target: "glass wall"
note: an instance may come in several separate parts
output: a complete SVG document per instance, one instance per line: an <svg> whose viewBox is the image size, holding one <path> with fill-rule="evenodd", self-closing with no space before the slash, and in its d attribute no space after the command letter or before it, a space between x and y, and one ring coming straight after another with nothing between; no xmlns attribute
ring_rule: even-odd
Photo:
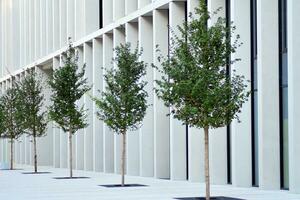
<svg viewBox="0 0 300 200"><path fill-rule="evenodd" d="M230 124L228 125L227 126L227 183L230 184L232 183L232 171L231 173L232 168L232 164L231 141L231 124ZM230 0L226 0L226 10L225 8L226 14L226 26L229 27L231 22L230 10L231 8L230 4ZM229 57L227 61L227 65L226 72L227 70L227 75L230 76L231 67L230 66L230 62L231 58Z"/></svg>
<svg viewBox="0 0 300 200"><path fill-rule="evenodd" d="M251 99L252 118L251 122L252 130L252 182L253 186L257 186L259 185L259 181L258 158L258 121L257 90L257 0L251 0L251 33L251 88L252 92Z"/></svg>
<svg viewBox="0 0 300 200"><path fill-rule="evenodd" d="M279 87L280 101L280 149L281 171L281 187L285 189L289 189L289 171L288 148L288 74L287 72L288 68L287 51L288 53L287 42L287 0L279 0L279 80L279 84L280 83Z"/></svg>

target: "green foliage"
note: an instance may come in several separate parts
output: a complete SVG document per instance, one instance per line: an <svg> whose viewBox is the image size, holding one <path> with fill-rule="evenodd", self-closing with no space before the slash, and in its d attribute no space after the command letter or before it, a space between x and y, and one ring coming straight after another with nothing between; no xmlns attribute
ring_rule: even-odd
<svg viewBox="0 0 300 200"><path fill-rule="evenodd" d="M8 89L6 91L1 97L0 100L0 108L1 110L0 114L1 120L1 133L2 131L1 137L4 138L8 138L12 140L15 140L19 138L24 132L24 124L23 115L21 107L22 107L22 102L20 96L20 91L19 84L15 82L13 82L12 86Z"/></svg>
<svg viewBox="0 0 300 200"><path fill-rule="evenodd" d="M49 82L52 92L51 99L53 104L50 108L49 114L49 118L54 121L62 128L64 132L70 132L73 134L78 130L87 127L88 125L86 121L86 111L83 106L79 107L76 103L85 93L91 89L91 86L87 85L87 80L84 76L85 72L85 65L83 65L81 69L79 69L78 62L78 56L77 52L70 41L69 46L67 51L63 53L62 57L64 65L59 68L54 70L52 79Z"/></svg>
<svg viewBox="0 0 300 200"><path fill-rule="evenodd" d="M43 136L46 132L47 122L46 111L42 111L44 104L44 96L42 92L42 82L38 78L37 74L31 70L20 83L20 99L22 102L22 113L24 116L24 126L26 134L31 135L34 137L39 137Z"/></svg>
<svg viewBox="0 0 300 200"><path fill-rule="evenodd" d="M220 17L212 26L206 26L211 19L212 14L208 13L205 1L201 0L199 8L196 8L196 18L191 16L191 20L178 27L180 34L173 37L170 48L171 52L169 58L161 58L163 75L162 80L157 80L158 88L156 88L156 92L159 97L164 100L166 105L171 107L171 112L174 117L182 121L186 124L199 128L215 128L222 127L230 123L233 119L237 119L243 103L247 100L250 92L245 92L247 85L244 77L239 75L233 70L229 76L225 67L239 61L239 59L228 61L231 53L235 53L237 48L241 45L239 42L239 36L233 39L233 34L235 30L235 26L226 27L226 23L225 19ZM216 14L220 9L213 13Z"/></svg>
<svg viewBox="0 0 300 200"><path fill-rule="evenodd" d="M131 47L129 43L116 47L115 51L116 55L113 60L117 67L106 71L104 77L106 84L106 88L104 92L102 92L102 97L99 99L94 98L95 102L99 109L97 113L98 117L102 120L116 133L126 133L126 130L134 130L139 128L144 117L148 106L146 100L148 95L144 88L147 82L140 80L144 75L145 77L147 64L138 60L141 55L137 47L134 52L131 52Z"/></svg>

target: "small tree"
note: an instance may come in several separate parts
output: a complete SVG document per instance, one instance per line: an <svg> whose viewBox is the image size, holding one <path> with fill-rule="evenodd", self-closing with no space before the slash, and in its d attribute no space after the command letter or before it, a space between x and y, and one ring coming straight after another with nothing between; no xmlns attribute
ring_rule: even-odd
<svg viewBox="0 0 300 200"><path fill-rule="evenodd" d="M200 6L196 10L197 18L191 18L191 20L178 27L181 35L172 37L170 57L162 59L162 71L164 75L161 80L157 80L158 87L156 91L159 97L164 100L166 105L171 107L171 112L174 117L191 127L204 128L205 161L206 200L210 199L209 153L209 128L217 128L226 126L234 119L238 119L237 113L241 111L242 104L247 100L249 93L244 91L247 86L243 76L237 75L233 70L230 76L227 72L226 66L238 61L238 59L228 62L231 53L234 53L240 44L238 41L239 35L235 38L233 43L230 42L235 29L235 26L226 27L226 21L222 18L218 18L217 22L208 28L207 24L211 17L206 5L205 0L200 0Z"/></svg>
<svg viewBox="0 0 300 200"><path fill-rule="evenodd" d="M42 82L36 78L39 78L34 71L30 71L20 83L20 99L22 102L22 112L24 115L24 123L25 133L33 137L34 155L34 172L37 173L37 157L36 138L44 136L46 134L47 122L46 115L46 111L43 111L44 101L44 96L42 92Z"/></svg>
<svg viewBox="0 0 300 200"><path fill-rule="evenodd" d="M49 112L49 118L54 121L55 121L62 130L69 133L69 155L70 177L71 179L73 177L72 166L72 135L76 133L80 129L87 127L88 125L86 121L86 111L83 106L79 108L76 103L85 93L92 88L87 84L87 80L84 76L85 72L85 64L79 71L78 61L78 57L77 53L70 40L68 50L62 54L62 57L64 65L57 69L53 71L53 76L49 83L52 89L52 96L51 94L52 105Z"/></svg>
<svg viewBox="0 0 300 200"><path fill-rule="evenodd" d="M124 186L125 179L125 175L126 137L127 130L135 130L139 128L146 113L147 106L147 93L144 88L147 82L140 80L144 75L145 77L147 65L142 61L138 61L141 54L137 47L134 52L131 52L131 48L129 43L126 44L116 47L115 51L116 55L113 61L118 66L114 69L106 70L104 77L106 84L106 90L100 94L103 96L99 99L94 98L95 102L99 109L97 113L98 117L106 123L108 127L118 134L122 134L122 160L121 165L122 171L122 177L121 186Z"/></svg>
<svg viewBox="0 0 300 200"><path fill-rule="evenodd" d="M0 99L0 106L2 119L1 123L2 131L1 137L9 139L10 145L10 169L13 170L14 168L13 164L14 160L14 143L24 132L24 126L23 117L21 106L22 105L20 99L20 90L18 85L15 81L12 85L12 87L8 89Z"/></svg>

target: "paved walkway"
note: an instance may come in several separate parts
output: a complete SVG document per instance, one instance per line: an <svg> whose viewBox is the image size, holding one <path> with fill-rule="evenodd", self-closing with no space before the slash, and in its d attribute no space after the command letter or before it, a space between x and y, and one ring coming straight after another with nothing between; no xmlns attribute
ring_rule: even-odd
<svg viewBox="0 0 300 200"><path fill-rule="evenodd" d="M61 180L53 179L53 177L68 176L68 169L41 168L41 171L48 171L52 174L27 175L21 173L28 172L33 168L23 167L23 170L8 171L4 170L0 171L0 200L121 200L145 200L152 199L163 200L172 199L175 197L196 197L204 194L204 184L198 183L193 183L185 181L172 181L138 177L127 176L126 183L136 183L148 185L148 187L122 188L106 188L98 186L104 184L119 184L120 176L116 175L82 171L74 171L75 176L87 176L91 179L65 180ZM256 188L237 188L230 186L219 186L213 185L211 194L219 196L228 196L251 200L300 200L300 195L292 194L287 191L263 191Z"/></svg>

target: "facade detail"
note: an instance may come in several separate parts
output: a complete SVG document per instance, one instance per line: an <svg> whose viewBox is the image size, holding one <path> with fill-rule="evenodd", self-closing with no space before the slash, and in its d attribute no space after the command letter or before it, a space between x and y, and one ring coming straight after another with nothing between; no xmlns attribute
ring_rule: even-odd
<svg viewBox="0 0 300 200"><path fill-rule="evenodd" d="M156 48L157 44L164 55L168 55L170 41L173 33L178 33L177 26L189 19L189 13L194 13L194 9L198 4L198 0L1 0L0 5L0 89L3 94L11 85L13 80L21 80L31 68L46 79L52 76L52 71L62 65L61 53L66 50L68 38L71 37L79 54L79 62L86 65L86 78L94 88L77 103L88 108L88 127L79 131L73 139L73 165L75 169L111 173L121 173L121 136L115 135L95 115L96 107L89 95L97 96L104 88L103 67L108 68L114 67L111 61L114 56L113 48L121 43L130 42L134 48L137 44L143 51L142 60L149 63L146 79L149 83L146 89L149 95L148 102L150 106L141 128L134 133L128 131L126 174L137 176L204 182L204 131L184 126L178 121L168 116L169 109L158 99L153 90L154 80L162 76L151 67L151 62L159 66ZM300 193L300 135L298 129L300 122L300 14L300 0L207 0L208 8L211 13L222 6L222 10L209 23L214 23L218 16L226 17L229 23L232 19L243 44L231 58L241 58L241 61L228 68L228 74L233 69L250 80L248 89L252 91L250 100L244 104L240 115L241 123L234 121L227 127L210 130L210 153L211 183L216 184L229 184L242 187L258 187L262 189L288 189L293 193ZM45 138L38 138L38 164L60 168L68 168L68 150L67 135L50 122ZM23 135L15 145L15 164L33 165L33 146L29 137ZM0 139L0 162L8 162L10 154L10 146L8 140ZM44 86L45 102L50 105L50 89Z"/></svg>

